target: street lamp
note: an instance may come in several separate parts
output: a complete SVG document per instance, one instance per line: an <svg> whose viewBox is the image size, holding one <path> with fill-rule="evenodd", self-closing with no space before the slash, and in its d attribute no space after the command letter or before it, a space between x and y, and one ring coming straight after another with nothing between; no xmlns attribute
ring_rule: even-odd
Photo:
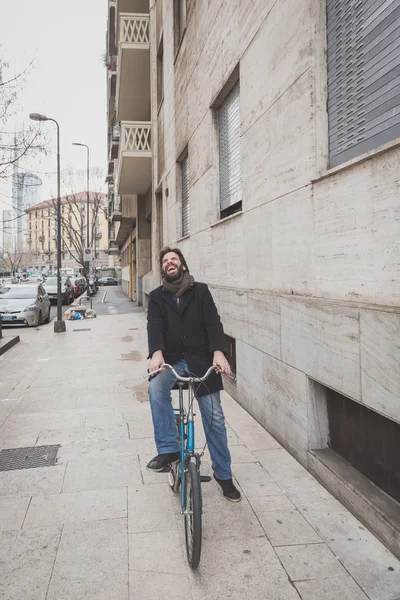
<svg viewBox="0 0 400 600"><path fill-rule="evenodd" d="M89 180L89 146L85 144L81 143L73 143L72 145L85 147L87 151L87 207L87 217L86 215L87 224L86 247L89 248L90 229L89 225L90 203ZM89 280L89 264L87 270L87 276Z"/></svg>
<svg viewBox="0 0 400 600"><path fill-rule="evenodd" d="M66 331L66 325L62 318L62 308L61 285L61 208L60 185L60 131L58 122L54 119L38 113L31 113L29 116L31 120L38 121L51 121L55 123L57 128L57 319L54 323L54 332L58 333Z"/></svg>

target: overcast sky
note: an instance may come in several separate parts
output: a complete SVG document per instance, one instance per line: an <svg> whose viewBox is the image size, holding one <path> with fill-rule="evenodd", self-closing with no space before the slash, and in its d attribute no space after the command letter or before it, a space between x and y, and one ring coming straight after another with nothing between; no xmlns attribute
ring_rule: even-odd
<svg viewBox="0 0 400 600"><path fill-rule="evenodd" d="M86 167L86 149L72 146L72 142L86 143L90 148L91 166L103 169L103 183L107 167L106 128L106 70L102 59L106 46L107 0L28 0L8 1L2 0L0 24L0 52L4 60L11 62L9 72L14 74L23 71L33 60L33 66L26 79L25 87L19 97L17 112L7 124L7 130L20 129L23 122L29 124L29 112L40 112L59 121L61 146L61 172L71 168L84 174ZM21 166L39 175L43 179L42 200L56 195L56 137L55 124L47 122L40 126L52 133L48 156L21 160ZM11 184L0 186L0 211L11 207ZM69 193L71 189L62 189L60 194Z"/></svg>

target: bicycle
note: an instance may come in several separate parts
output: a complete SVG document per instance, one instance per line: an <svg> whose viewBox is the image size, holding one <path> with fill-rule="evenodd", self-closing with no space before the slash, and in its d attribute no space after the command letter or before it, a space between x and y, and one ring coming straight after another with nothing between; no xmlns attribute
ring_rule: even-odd
<svg viewBox="0 0 400 600"><path fill-rule="evenodd" d="M185 518L185 538L188 563L192 569L196 569L200 563L202 536L202 502L201 483L211 481L211 477L200 475L201 455L195 451L195 434L193 404L194 392L193 383L203 383L216 368L212 365L202 378L192 376L186 377L180 376L170 364L163 364L156 370L149 373L144 377L153 376L168 368L172 371L177 380L179 392L179 408L174 408L175 417L180 439L180 459L168 467L168 481L172 490L177 493L181 486L181 513ZM188 410L184 409L183 390L188 389Z"/></svg>

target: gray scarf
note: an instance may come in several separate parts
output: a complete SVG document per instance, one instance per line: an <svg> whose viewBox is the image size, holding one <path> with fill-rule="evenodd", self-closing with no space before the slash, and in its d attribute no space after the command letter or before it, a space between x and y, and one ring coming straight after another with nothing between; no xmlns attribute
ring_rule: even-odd
<svg viewBox="0 0 400 600"><path fill-rule="evenodd" d="M172 282L167 282L164 277L163 281L163 285L164 289L171 293L171 294L177 298L181 296L189 289L194 285L194 278L190 275L188 271L183 271L182 275L176 281Z"/></svg>

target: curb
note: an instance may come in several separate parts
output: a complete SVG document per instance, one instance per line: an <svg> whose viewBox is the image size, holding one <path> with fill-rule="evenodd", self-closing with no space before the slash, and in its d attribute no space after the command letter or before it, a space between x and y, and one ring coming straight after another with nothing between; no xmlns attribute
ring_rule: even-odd
<svg viewBox="0 0 400 600"><path fill-rule="evenodd" d="M0 356L2 355L14 346L19 342L20 342L20 337L18 336L14 336L16 337L8 338L1 338L0 341Z"/></svg>

